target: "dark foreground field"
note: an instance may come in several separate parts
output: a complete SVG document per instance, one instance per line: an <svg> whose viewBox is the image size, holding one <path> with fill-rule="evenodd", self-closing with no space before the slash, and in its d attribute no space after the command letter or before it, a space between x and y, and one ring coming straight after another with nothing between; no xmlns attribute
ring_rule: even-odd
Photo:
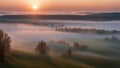
<svg viewBox="0 0 120 68"><path fill-rule="evenodd" d="M41 56L43 57L38 56L28 53L26 53L18 51L13 51L15 52L12 52L10 56L9 57L8 59L7 57L7 62L5 63L0 63L0 68L120 68L120 62L111 60L111 59L102 58L98 57L86 56L78 55L74 55L70 57L68 56L61 57L57 57L53 56L49 57Z"/></svg>

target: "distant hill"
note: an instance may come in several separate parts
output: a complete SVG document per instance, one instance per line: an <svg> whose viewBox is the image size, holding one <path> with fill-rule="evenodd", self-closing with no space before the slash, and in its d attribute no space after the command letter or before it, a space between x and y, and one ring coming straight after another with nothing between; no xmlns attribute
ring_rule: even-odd
<svg viewBox="0 0 120 68"><path fill-rule="evenodd" d="M0 16L0 21L3 20L16 19L40 19L40 20L42 19L45 20L43 19L47 20L45 19L50 20L78 20L91 21L109 21L116 20L120 20L120 13L119 12L117 13L97 13L85 15L6 15Z"/></svg>

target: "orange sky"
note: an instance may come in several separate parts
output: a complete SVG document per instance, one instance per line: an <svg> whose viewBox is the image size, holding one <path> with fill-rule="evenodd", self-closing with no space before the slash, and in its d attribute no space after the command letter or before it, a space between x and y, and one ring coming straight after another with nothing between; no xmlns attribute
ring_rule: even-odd
<svg viewBox="0 0 120 68"><path fill-rule="evenodd" d="M117 6L120 6L120 0L0 0L0 11L32 11L33 9L32 10L32 5L37 4L39 6L39 10L37 10L38 12L45 11L120 11L119 7Z"/></svg>

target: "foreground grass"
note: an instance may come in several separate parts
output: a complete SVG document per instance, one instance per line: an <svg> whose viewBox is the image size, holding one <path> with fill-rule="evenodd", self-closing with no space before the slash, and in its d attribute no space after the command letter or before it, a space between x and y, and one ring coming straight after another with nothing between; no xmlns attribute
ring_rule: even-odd
<svg viewBox="0 0 120 68"><path fill-rule="evenodd" d="M120 68L120 62L112 59L101 57L87 56L79 55L75 55L70 57L69 56L67 57L63 57L65 58L79 62L81 62L85 64L90 65L96 68Z"/></svg>
<svg viewBox="0 0 120 68"><path fill-rule="evenodd" d="M42 57L38 56L37 56L30 54L29 54L22 52L14 51L16 52L12 52L11 56L7 59L7 63L0 63L0 68L95 68L93 67L89 65L88 65L78 62L71 60L58 57L48 57L42 56L44 57L40 56Z"/></svg>
<svg viewBox="0 0 120 68"><path fill-rule="evenodd" d="M18 51L15 51L11 53L11 55L7 58L7 62L1 63L0 64L0 68L120 68L120 62L110 59L108 59L101 57L88 56L78 55L69 56L59 57L52 56L50 57L40 56L42 57L38 56L28 53L26 53Z"/></svg>

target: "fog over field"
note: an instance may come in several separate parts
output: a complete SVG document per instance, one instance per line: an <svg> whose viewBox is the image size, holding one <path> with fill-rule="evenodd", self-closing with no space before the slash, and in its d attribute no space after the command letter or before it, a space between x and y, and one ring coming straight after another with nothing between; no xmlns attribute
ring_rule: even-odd
<svg viewBox="0 0 120 68"><path fill-rule="evenodd" d="M106 37L117 36L119 38L120 38L120 34L103 34L85 33L81 33L63 32L57 31L54 29L63 27L62 28L66 27L71 28L79 28L79 27L87 29L93 28L98 29L102 29L100 28L107 30L115 30L113 29L119 30L119 21L108 21L104 22L86 21L58 21L60 20L52 21L52 20L50 21L54 23L54 25L58 25L63 24L64 26L57 27L55 26L51 26L51 23L48 23L48 25L38 24L40 25L33 24L29 24L13 23L9 24L5 23L1 23L0 28L7 32L8 32L12 39L12 49L16 49L21 50L26 52L30 52L34 53L35 52L35 48L38 41L43 40L47 42L47 45L48 43L50 47L54 52L55 53L59 52L64 52L66 49L72 47L75 53L75 54L88 55L100 57L105 57L115 59L119 59L120 55L119 56L120 50L117 48L120 48L119 43L120 42L108 42L103 39ZM61 40L69 42L69 43L78 42L83 45L87 45L89 49L87 50L74 49L76 48L74 47L66 44L62 45L61 43L54 42L54 43L49 41L51 40L55 41L59 41ZM61 49L61 50L59 49L60 47ZM63 49L65 50L62 50Z"/></svg>
<svg viewBox="0 0 120 68"><path fill-rule="evenodd" d="M120 10L119 5L120 7L120 1L118 0L0 0L0 68L120 68Z"/></svg>

